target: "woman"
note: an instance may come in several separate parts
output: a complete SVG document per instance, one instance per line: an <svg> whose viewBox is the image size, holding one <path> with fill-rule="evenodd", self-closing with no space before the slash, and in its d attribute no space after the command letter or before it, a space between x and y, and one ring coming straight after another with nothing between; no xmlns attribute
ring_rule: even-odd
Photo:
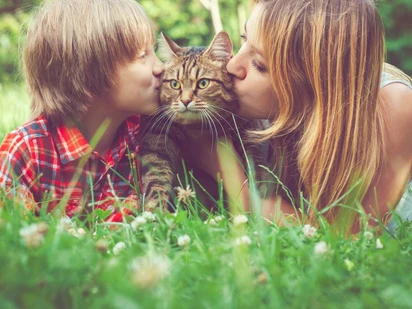
<svg viewBox="0 0 412 309"><path fill-rule="evenodd" d="M291 192L292 200L284 193L279 207L283 214L295 214L295 208L301 204L300 191L304 196L308 217L314 222L317 218L316 213L321 212L333 223L341 223L355 232L361 227L354 220L358 211L347 211L348 207L331 207L335 205L346 205L360 210L379 220L384 220L400 199L411 177L412 165L412 87L408 77L393 67L384 64L384 33L379 15L371 0L263 0L257 2L245 27L244 42L238 54L229 61L227 68L233 76L235 89L239 97L239 115L246 118L269 119L271 124L264 131L254 132L253 136L262 141L269 141L271 145L269 155L273 163L270 167ZM264 216L280 216L274 205L278 196L274 195L263 203ZM371 225L377 221L370 220Z"/></svg>

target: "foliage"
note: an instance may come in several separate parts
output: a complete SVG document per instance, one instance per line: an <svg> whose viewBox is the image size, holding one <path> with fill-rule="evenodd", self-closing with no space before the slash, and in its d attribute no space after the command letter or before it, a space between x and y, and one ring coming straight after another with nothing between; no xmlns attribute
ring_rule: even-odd
<svg viewBox="0 0 412 309"><path fill-rule="evenodd" d="M29 110L28 105L29 99L28 94L24 86L20 83L15 85L14 84L2 85L0 82L0 109L1 113L0 120L0 140L1 142L6 134L20 125L24 122L28 120L29 116Z"/></svg>
<svg viewBox="0 0 412 309"><path fill-rule="evenodd" d="M283 227L267 224L257 217L232 218L224 209L215 214L194 212L192 207L180 208L177 215L157 213L155 221L141 220L138 225L126 221L111 227L103 223L104 213L96 213L85 221L61 219L45 213L36 218L20 204L1 196L0 200L4 207L0 209L0 261L2 268L0 279L0 308L221 308L374 308L378 307L407 308L412 301L412 278L405 273L412 261L412 234L409 228L401 237L392 238L386 233L380 236L372 231L363 232L356 238L345 238L332 232L328 226L313 232L299 226Z"/></svg>
<svg viewBox="0 0 412 309"><path fill-rule="evenodd" d="M158 30L162 31L182 45L207 45L211 40L214 34L212 23L211 12L206 9L199 0L141 0L140 2L157 25ZM0 0L0 83L14 83L21 80L19 65L20 54L19 49L24 38L24 25L32 8L39 4L42 0ZM412 76L412 58L408 55L412 54L412 36L410 32L409 21L412 15L412 2L408 0L383 0L378 4L386 29L388 57L388 61L404 70ZM236 50L240 47L239 35L243 30L244 24L249 13L251 0L219 0L219 5L223 28L230 33Z"/></svg>
<svg viewBox="0 0 412 309"><path fill-rule="evenodd" d="M165 33L179 44L183 45L207 45L211 40L215 33L212 25L211 14L201 3L199 0L180 0L176 1L164 0L141 0L139 2L145 9L150 17L154 20L157 25L159 30ZM220 3L221 16L224 29L230 33L235 44L238 48L240 44L239 34L243 28L242 18L238 18L238 14L245 17L248 0L221 0Z"/></svg>
<svg viewBox="0 0 412 309"><path fill-rule="evenodd" d="M412 57L410 56L412 53L412 34L410 24L411 26L412 10L412 2L409 0L399 0L393 1L388 0L384 1L381 1L378 6L380 12L385 26L386 34L387 61L392 64L399 67L411 76L412 74Z"/></svg>
<svg viewBox="0 0 412 309"><path fill-rule="evenodd" d="M19 49L22 37L21 25L28 19L28 14L21 11L14 14L10 14L0 15L0 83L14 82L20 80L21 78L19 67L20 59L20 51Z"/></svg>

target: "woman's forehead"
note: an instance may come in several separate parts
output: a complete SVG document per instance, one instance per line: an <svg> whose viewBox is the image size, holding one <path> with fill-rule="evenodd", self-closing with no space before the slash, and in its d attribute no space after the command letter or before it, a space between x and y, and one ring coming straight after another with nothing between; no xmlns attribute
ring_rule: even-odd
<svg viewBox="0 0 412 309"><path fill-rule="evenodd" d="M259 31L259 25L261 22L261 18L263 11L263 6L259 4L254 7L254 8L250 17L246 22L245 25L245 34L246 32L248 42L250 45L255 51L263 56L264 55L263 50L263 46Z"/></svg>

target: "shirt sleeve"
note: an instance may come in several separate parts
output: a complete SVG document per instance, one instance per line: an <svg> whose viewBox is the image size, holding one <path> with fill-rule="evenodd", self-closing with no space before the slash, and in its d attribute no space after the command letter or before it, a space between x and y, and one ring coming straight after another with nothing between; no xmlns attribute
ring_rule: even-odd
<svg viewBox="0 0 412 309"><path fill-rule="evenodd" d="M0 146L0 187L4 189L7 195L20 197L29 205L33 205L35 193L33 190L36 190L37 186L35 185L36 175L31 156L31 150L24 138L16 132L11 132L4 139Z"/></svg>

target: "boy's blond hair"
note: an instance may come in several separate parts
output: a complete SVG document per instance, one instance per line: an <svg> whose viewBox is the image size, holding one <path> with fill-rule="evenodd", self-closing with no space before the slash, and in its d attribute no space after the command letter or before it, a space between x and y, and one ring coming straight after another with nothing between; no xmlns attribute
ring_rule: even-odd
<svg viewBox="0 0 412 309"><path fill-rule="evenodd" d="M136 59L139 53L149 44L154 43L155 37L153 24L140 5L135 0L57 0L46 4L38 10L29 26L23 52L23 67L25 77L31 97L31 109L33 118L43 114L51 121L57 122L67 115L80 116L87 111L91 99L101 94L113 86L116 73L116 66Z"/></svg>

